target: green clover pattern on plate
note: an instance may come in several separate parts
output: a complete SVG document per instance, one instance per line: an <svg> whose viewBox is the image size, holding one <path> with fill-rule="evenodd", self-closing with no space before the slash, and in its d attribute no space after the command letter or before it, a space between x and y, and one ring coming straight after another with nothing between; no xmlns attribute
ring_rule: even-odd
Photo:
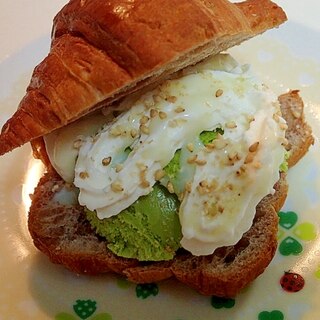
<svg viewBox="0 0 320 320"><path fill-rule="evenodd" d="M77 300L75 304L74 303L73 308L75 315L66 312L62 312L58 314L55 316L55 320L80 320L78 319L84 320L88 319L89 320L112 320L112 318L110 314L106 313L102 313L94 314L96 313L97 305L96 301L92 300Z"/></svg>
<svg viewBox="0 0 320 320"><path fill-rule="evenodd" d="M317 231L316 227L313 223L309 222L298 223L298 214L293 211L289 211L285 212L281 211L278 213L279 217L279 233L278 231L279 248L278 249L281 255L285 256L294 255L300 255L303 251L303 241L310 241L315 239L317 235Z"/></svg>

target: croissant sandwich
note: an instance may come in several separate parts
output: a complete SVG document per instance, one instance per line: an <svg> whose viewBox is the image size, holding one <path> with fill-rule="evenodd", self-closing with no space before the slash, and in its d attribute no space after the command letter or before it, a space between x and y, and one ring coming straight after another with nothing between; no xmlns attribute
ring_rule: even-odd
<svg viewBox="0 0 320 320"><path fill-rule="evenodd" d="M115 272L136 283L150 283L173 277L205 295L232 297L264 271L272 259L277 246L277 215L287 196L286 171L304 155L313 141L311 129L304 120L303 103L296 89L277 97L255 76L249 65L239 65L225 50L284 22L287 17L280 7L268 0L250 0L235 4L225 0L141 0L131 1L71 0L54 18L51 49L48 55L35 69L25 95L15 113L3 127L0 137L0 153L4 154L28 142L32 145L34 156L41 159L46 167L46 172L35 189L29 214L28 227L36 247L48 256L52 262L60 264L77 273L94 274Z"/></svg>

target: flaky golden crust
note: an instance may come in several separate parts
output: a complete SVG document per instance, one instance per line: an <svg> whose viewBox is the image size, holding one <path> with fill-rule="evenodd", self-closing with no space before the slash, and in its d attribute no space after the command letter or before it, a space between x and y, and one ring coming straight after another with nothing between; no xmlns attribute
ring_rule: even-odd
<svg viewBox="0 0 320 320"><path fill-rule="evenodd" d="M109 1L93 0L72 0L55 16L52 37L52 43L50 53L35 69L26 94L13 117L4 125L0 137L0 155L36 138L46 134L62 126L103 105L107 105L127 94L164 78L184 67L197 62L211 54L215 54L280 24L285 21L286 17L283 10L268 0L249 0L243 3L234 4L224 0L138 0L126 4L118 0Z"/></svg>

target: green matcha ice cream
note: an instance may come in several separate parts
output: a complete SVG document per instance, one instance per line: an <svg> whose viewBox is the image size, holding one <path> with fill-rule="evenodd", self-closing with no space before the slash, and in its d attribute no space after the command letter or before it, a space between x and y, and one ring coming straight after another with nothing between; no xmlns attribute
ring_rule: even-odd
<svg viewBox="0 0 320 320"><path fill-rule="evenodd" d="M141 261L152 261L171 260L174 256L176 251L180 245L180 241L182 237L178 214L178 209L180 204L176 196L168 192L165 187L159 185L155 185L152 192L146 196L140 198L128 208L116 216L102 220L98 219L95 212L87 211L87 216L91 224L99 235L104 236L107 240L107 245L110 250L117 255L128 258L135 258Z"/></svg>
<svg viewBox="0 0 320 320"><path fill-rule="evenodd" d="M164 169L166 176L161 180L161 184L156 184L151 193L138 199L136 202L116 216L102 220L98 219L96 213L87 210L87 218L98 234L106 238L108 248L118 256L137 259L141 261L154 261L171 260L180 246L180 241L182 237L180 224L178 214L180 203L176 195L168 192L166 188L167 183L171 182L174 187L175 192L178 193L185 181L184 180L188 175L181 165L183 161L182 154L188 152L185 148L177 150L170 162ZM211 142L217 137L218 133L223 134L222 130L218 128L216 131L204 131L199 135L199 140L202 145L206 145ZM184 166L188 165L184 162Z"/></svg>

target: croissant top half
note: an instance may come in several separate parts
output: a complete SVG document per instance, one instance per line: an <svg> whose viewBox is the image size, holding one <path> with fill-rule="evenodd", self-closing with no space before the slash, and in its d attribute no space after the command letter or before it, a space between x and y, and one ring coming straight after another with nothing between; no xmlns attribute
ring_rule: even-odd
<svg viewBox="0 0 320 320"><path fill-rule="evenodd" d="M100 107L108 105L126 95L152 83L158 82L188 65L196 63L209 55L218 53L256 35L281 24L286 20L286 15L280 7L268 0L250 0L240 3L232 3L226 0L71 0L56 16L53 23L51 48L49 54L35 69L25 95L11 119L3 126L0 138L0 151L1 155L23 144L63 126Z"/></svg>

